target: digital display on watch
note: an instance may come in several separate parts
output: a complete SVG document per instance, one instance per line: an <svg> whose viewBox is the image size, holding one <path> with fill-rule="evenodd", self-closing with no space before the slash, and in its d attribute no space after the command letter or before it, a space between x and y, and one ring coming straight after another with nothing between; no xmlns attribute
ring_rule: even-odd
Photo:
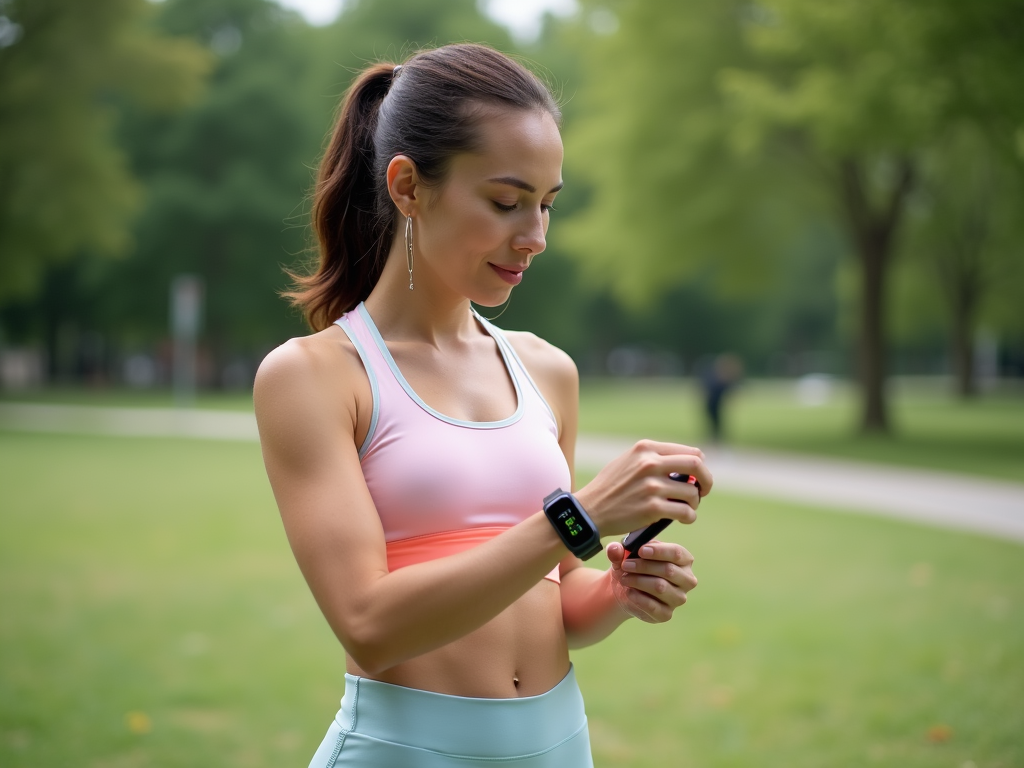
<svg viewBox="0 0 1024 768"><path fill-rule="evenodd" d="M593 532L580 516L578 511L570 498L563 497L556 500L549 512L551 518L562 533L570 545L576 545L584 543L591 538Z"/></svg>

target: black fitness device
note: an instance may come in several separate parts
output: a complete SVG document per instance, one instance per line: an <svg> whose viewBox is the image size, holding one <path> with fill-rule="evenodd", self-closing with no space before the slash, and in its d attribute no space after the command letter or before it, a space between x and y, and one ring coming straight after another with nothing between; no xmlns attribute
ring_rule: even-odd
<svg viewBox="0 0 1024 768"><path fill-rule="evenodd" d="M572 494L559 488L544 498L544 512L567 548L576 556L583 560L587 560L602 549L600 538L596 527L582 506Z"/></svg>
<svg viewBox="0 0 1024 768"><path fill-rule="evenodd" d="M664 518L654 523L630 533L621 541L627 553L627 559L634 559L639 558L639 551L642 546L650 541L671 524L672 520L668 518ZM692 484L700 491L700 484L693 476L674 473L669 473L669 478L676 481ZM682 503L686 503L679 500L673 500Z"/></svg>

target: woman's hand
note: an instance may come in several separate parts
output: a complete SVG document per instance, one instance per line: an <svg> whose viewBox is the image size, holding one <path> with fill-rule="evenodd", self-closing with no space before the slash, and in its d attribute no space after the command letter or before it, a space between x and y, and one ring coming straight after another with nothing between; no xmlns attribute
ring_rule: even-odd
<svg viewBox="0 0 1024 768"><path fill-rule="evenodd" d="M624 534L664 518L688 524L695 520L700 498L709 494L714 480L704 463L704 457L700 449L678 444L643 440L604 467L593 480L575 494L602 536ZM695 477L700 487L670 479L672 472Z"/></svg>
<svg viewBox="0 0 1024 768"><path fill-rule="evenodd" d="M649 623L662 623L672 618L673 610L687 601L687 593L698 584L692 570L693 556L681 545L654 540L642 547L638 559L625 559L626 552L620 542L610 543L607 548L607 556L611 564L609 572L612 593L621 609L629 615Z"/></svg>

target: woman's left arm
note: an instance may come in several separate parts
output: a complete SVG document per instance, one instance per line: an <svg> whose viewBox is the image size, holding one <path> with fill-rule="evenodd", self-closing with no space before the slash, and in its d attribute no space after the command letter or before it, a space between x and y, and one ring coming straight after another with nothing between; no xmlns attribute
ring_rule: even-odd
<svg viewBox="0 0 1024 768"><path fill-rule="evenodd" d="M693 557L681 545L654 540L642 549L640 558L623 561L624 551L620 542L609 542L606 552L611 567L606 570L585 567L579 559L569 554L560 564L562 613L567 640L571 648L585 647L605 638L631 616L650 623L669 621L675 608L685 603L687 592L698 584L691 569ZM559 442L572 476L572 486L575 491L575 449L578 429L579 383L578 371L572 359L562 351L531 334L510 334L510 340L551 407L557 421Z"/></svg>

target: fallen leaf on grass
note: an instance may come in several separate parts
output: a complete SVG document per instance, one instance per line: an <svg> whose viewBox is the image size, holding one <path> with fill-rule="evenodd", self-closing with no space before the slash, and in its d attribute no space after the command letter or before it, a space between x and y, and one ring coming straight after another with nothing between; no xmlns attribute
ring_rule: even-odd
<svg viewBox="0 0 1024 768"><path fill-rule="evenodd" d="M136 734L144 734L149 733L152 729L152 720L146 713L139 711L130 711L125 714L125 722L129 731Z"/></svg>
<svg viewBox="0 0 1024 768"><path fill-rule="evenodd" d="M938 724L930 727L928 731L928 739L934 743L943 743L948 741L952 736L953 732L951 726L944 724Z"/></svg>

